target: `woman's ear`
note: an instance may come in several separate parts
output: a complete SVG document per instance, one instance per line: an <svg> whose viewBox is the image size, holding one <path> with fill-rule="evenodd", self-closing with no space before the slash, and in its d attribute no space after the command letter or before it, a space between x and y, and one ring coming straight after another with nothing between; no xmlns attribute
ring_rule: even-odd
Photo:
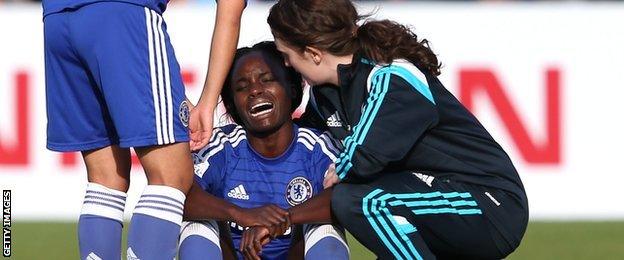
<svg viewBox="0 0 624 260"><path fill-rule="evenodd" d="M308 46L304 50L304 54L309 56L308 57L317 65L319 65L321 62L323 58L323 52L318 49L317 48Z"/></svg>

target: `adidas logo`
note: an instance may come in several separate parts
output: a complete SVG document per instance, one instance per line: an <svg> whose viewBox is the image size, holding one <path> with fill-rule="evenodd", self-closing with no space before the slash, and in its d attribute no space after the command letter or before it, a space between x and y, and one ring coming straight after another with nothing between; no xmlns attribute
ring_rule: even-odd
<svg viewBox="0 0 624 260"><path fill-rule="evenodd" d="M432 187L432 183L435 178L435 177L420 173L416 172L412 172L412 174L418 178L430 187Z"/></svg>
<svg viewBox="0 0 624 260"><path fill-rule="evenodd" d="M85 259L88 260L103 260L100 257L93 252L92 252L90 253L89 254Z"/></svg>
<svg viewBox="0 0 624 260"><path fill-rule="evenodd" d="M343 125L337 111L328 118L326 123L328 127L342 127Z"/></svg>
<svg viewBox="0 0 624 260"><path fill-rule="evenodd" d="M249 200L249 196L244 188L242 184L240 184L235 188L231 190L227 193L227 196L233 198L244 200Z"/></svg>

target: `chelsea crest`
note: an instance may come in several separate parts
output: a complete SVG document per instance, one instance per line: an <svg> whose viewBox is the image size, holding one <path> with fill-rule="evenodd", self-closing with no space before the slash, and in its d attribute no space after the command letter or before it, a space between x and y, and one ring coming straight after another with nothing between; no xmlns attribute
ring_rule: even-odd
<svg viewBox="0 0 624 260"><path fill-rule="evenodd" d="M190 114L190 110L188 102L185 100L183 101L182 101L179 107L178 115L180 120L184 126L184 127L188 127L189 118Z"/></svg>
<svg viewBox="0 0 624 260"><path fill-rule="evenodd" d="M303 177L297 177L292 179L287 186L286 191L286 198L288 203L293 206L300 204L308 199L312 197L313 193L312 187L310 181Z"/></svg>

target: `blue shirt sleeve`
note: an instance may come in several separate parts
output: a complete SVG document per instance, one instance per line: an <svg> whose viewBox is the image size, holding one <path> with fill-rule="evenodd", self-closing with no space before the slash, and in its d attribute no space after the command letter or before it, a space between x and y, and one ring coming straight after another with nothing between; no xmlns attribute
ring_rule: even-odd
<svg viewBox="0 0 624 260"><path fill-rule="evenodd" d="M208 158L204 158L204 160L194 164L195 172L195 180L202 188L204 190L210 193L215 194L220 186L220 180L222 180L225 166L225 162L224 157L225 151L222 150L216 154Z"/></svg>
<svg viewBox="0 0 624 260"><path fill-rule="evenodd" d="M213 132L211 140L208 145L197 152L193 153L195 181L200 185L202 189L215 195L222 186L220 182L223 178L225 172L227 151L225 143L228 141L223 138L225 134L217 127Z"/></svg>
<svg viewBox="0 0 624 260"><path fill-rule="evenodd" d="M336 159L340 152L340 142L332 138L328 132L318 135L316 139L316 143L313 152L313 173L315 182L314 186L315 192L320 192L323 188L323 181L327 170L330 164L334 163Z"/></svg>

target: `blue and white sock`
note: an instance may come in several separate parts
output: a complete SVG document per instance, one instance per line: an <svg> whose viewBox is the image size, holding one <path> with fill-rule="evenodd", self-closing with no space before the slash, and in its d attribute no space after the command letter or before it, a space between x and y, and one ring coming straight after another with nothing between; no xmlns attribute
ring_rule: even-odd
<svg viewBox="0 0 624 260"><path fill-rule="evenodd" d="M134 210L130 225L128 240L127 259L135 259L152 260L163 259L170 260L175 257L182 218L185 196L180 190L167 186L147 185Z"/></svg>
<svg viewBox="0 0 624 260"><path fill-rule="evenodd" d="M330 224L322 224L320 225L304 225L305 258L306 260L327 259L349 259L349 250L344 233L341 228L338 228Z"/></svg>
<svg viewBox="0 0 624 260"><path fill-rule="evenodd" d="M207 221L205 222L183 222L180 237L179 259L188 260L202 260L221 259L223 258L220 246L218 224L214 221Z"/></svg>
<svg viewBox="0 0 624 260"><path fill-rule="evenodd" d="M102 185L95 183L88 183L81 213L78 225L78 233L79 247L81 259L95 260L108 259L121 259L121 237L123 225L123 216L127 194L123 192L108 188Z"/></svg>

